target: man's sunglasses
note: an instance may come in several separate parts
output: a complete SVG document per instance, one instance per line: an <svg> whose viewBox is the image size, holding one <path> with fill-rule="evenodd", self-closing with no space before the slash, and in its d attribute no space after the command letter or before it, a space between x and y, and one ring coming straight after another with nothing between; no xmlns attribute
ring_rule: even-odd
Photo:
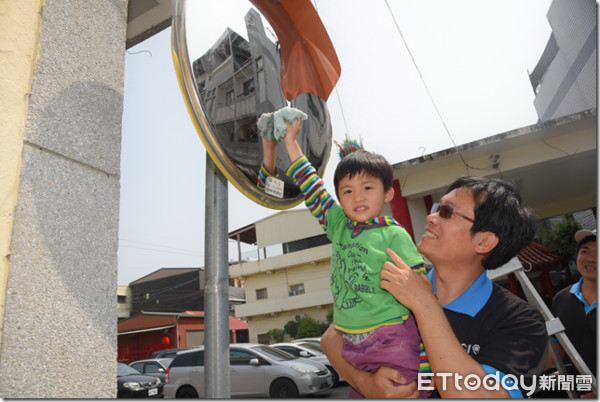
<svg viewBox="0 0 600 402"><path fill-rule="evenodd" d="M447 205L441 205L438 203L434 203L431 209L431 214L433 214L437 212L441 218L446 219L450 219L453 214L454 214L463 218L473 223L474 223L474 220L454 210L451 206Z"/></svg>

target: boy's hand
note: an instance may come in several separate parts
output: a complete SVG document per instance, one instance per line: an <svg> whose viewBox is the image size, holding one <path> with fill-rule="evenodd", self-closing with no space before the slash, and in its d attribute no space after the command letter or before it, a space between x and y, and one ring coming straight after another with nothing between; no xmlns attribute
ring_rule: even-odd
<svg viewBox="0 0 600 402"><path fill-rule="evenodd" d="M290 160L293 162L304 155L297 141L298 136L302 126L302 120L298 119L296 121L296 125L292 125L286 120L285 123L287 127L285 136L283 140L286 146Z"/></svg>
<svg viewBox="0 0 600 402"><path fill-rule="evenodd" d="M302 124L302 120L298 119L296 119L296 123L297 124L293 125L291 123L286 120L285 121L287 128L286 134L284 138L284 142L292 142L297 141L297 138L301 129Z"/></svg>

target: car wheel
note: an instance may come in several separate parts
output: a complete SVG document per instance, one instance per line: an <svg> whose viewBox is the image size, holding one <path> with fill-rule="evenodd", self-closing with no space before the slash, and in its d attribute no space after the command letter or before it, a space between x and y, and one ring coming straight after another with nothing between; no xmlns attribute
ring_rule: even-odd
<svg viewBox="0 0 600 402"><path fill-rule="evenodd" d="M328 370L330 371L332 376L332 380L333 386L337 386L339 383L339 376L333 367L329 366L327 366Z"/></svg>
<svg viewBox="0 0 600 402"><path fill-rule="evenodd" d="M190 386L184 386L177 391L176 398L189 399L195 399L199 398L198 394L194 388Z"/></svg>
<svg viewBox="0 0 600 402"><path fill-rule="evenodd" d="M271 384L270 391L270 397L275 398L294 398L298 397L298 390L294 382L292 380L281 378L276 380Z"/></svg>

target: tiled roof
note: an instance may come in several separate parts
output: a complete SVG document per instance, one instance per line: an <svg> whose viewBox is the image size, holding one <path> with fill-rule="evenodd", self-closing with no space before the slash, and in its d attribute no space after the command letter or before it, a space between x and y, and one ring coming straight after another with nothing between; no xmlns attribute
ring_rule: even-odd
<svg viewBox="0 0 600 402"><path fill-rule="evenodd" d="M554 269L562 265L566 262L562 257L552 252L548 248L534 240L519 253L518 258L526 272Z"/></svg>

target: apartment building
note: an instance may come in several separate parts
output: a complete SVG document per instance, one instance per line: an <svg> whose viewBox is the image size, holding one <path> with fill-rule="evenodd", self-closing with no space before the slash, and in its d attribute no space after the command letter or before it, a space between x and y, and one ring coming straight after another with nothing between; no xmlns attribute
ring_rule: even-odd
<svg viewBox="0 0 600 402"><path fill-rule="evenodd" d="M255 242L258 248L263 250L261 258L257 260L246 261L230 266L230 277L242 282L246 292L246 303L235 306L235 316L248 322L250 342L267 343L266 332L275 328L283 329L284 325L298 316L305 315L324 322L327 314L332 308L333 301L329 285L329 271L331 251L331 245L317 221L304 207L280 212L256 222L245 229L256 232ZM264 249L268 251L265 259Z"/></svg>

